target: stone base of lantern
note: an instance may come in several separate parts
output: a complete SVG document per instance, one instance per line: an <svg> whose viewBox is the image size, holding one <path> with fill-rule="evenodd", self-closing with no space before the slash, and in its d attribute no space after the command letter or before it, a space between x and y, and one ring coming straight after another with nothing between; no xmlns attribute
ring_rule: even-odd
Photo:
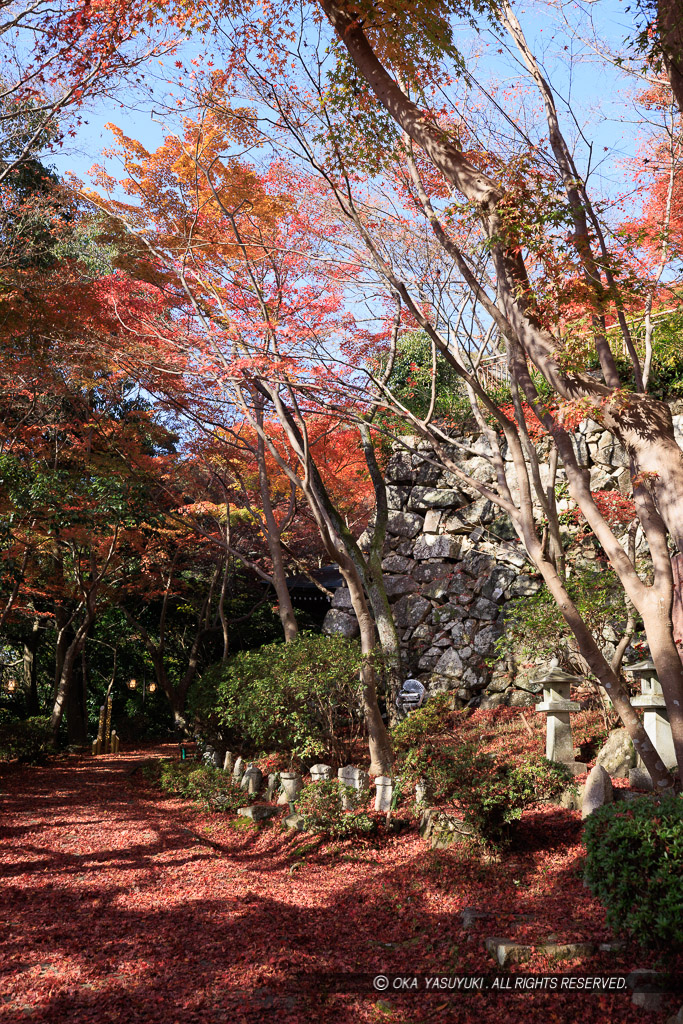
<svg viewBox="0 0 683 1024"><path fill-rule="evenodd" d="M573 761L563 761L562 764L575 776L576 776L588 773L588 765L584 763Z"/></svg>

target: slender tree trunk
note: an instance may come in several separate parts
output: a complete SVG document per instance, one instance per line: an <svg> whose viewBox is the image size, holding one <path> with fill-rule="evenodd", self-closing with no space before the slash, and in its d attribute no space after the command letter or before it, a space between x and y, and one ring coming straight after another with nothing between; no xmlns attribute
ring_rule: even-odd
<svg viewBox="0 0 683 1024"><path fill-rule="evenodd" d="M50 721L50 730L52 741L56 743L63 715L66 708L70 689L73 684L75 664L93 619L91 612L78 628L72 640L65 649L59 678L57 682L56 694Z"/></svg>
<svg viewBox="0 0 683 1024"><path fill-rule="evenodd" d="M37 689L37 653L40 642L39 619L34 619L32 626L31 634L24 643L23 658L23 667L25 687L28 693L28 707L29 715L35 716L40 714L40 706Z"/></svg>
<svg viewBox="0 0 683 1024"><path fill-rule="evenodd" d="M368 739L371 762L369 772L374 775L390 775L393 761L390 738L381 716L377 700L377 675L373 661L377 646L374 620L368 608L361 582L352 565L346 567L340 566L349 590L353 607L359 624L360 632L362 659L361 676L363 709L368 732Z"/></svg>
<svg viewBox="0 0 683 1024"><path fill-rule="evenodd" d="M681 8L680 0L658 0L657 6L658 12L658 28L660 45L664 58L664 62L672 89L680 112L683 113L683 12Z"/></svg>
<svg viewBox="0 0 683 1024"><path fill-rule="evenodd" d="M257 395L255 413L260 430L257 436L257 457L259 476L260 492L266 528L265 533L272 564L273 583L278 599L278 611L282 624L286 643L294 640L298 634L298 627L291 598L287 584L283 553L280 541L280 531L273 511L268 480L264 440L262 436L263 418L262 399Z"/></svg>

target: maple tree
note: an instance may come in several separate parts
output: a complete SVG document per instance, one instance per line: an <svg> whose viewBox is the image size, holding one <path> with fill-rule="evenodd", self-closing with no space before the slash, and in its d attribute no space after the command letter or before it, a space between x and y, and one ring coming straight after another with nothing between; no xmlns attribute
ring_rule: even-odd
<svg viewBox="0 0 683 1024"><path fill-rule="evenodd" d="M588 666L608 692L658 786L671 782L629 702L623 686L600 651L563 585L561 541L553 491L543 484L520 406L525 401L553 441L551 480L561 465L572 496L590 525L642 619L665 694L681 765L683 758L683 671L672 636L670 613L673 588L667 538L680 545L683 540L680 511L683 465L667 404L646 391L650 353L640 351L628 318L644 282L628 265L592 201L562 129L553 92L512 9L412 3L346 6L322 0L319 6L337 36L330 59L307 40L305 57L293 25L275 4L270 11L284 18L268 35L270 74L262 70L263 45L255 42L246 23L232 32L226 76L208 75L204 89L219 92L213 109L232 109L220 90L230 76L242 78L245 93L270 110L270 118L259 119L257 109L241 114L243 124L274 144L284 137L296 141L296 153L323 179L344 220L355 228L377 279L464 381L490 446L495 487L466 481L506 511L575 634ZM488 326L475 346L447 338L395 254L397 246L409 246L394 229L390 246L378 232L377 202L370 212L360 179L363 173L396 178L399 166L404 190L433 233L431 258L452 267L506 353L514 403L520 403L516 423L503 413L484 388L476 363L492 344ZM453 33L453 20L469 14L514 47L541 102L547 146L530 142L520 129L524 151L491 148L480 136L481 125L441 101L441 90L458 80L449 68L467 68ZM653 557L654 584L645 584L597 505L569 434L586 415L598 420L629 453L637 516ZM448 437L415 415L410 420L417 432L443 446ZM512 496L501 452L503 438L512 456L516 481ZM552 544L547 550L537 529L536 508L544 514ZM626 372L620 369L613 348L615 336L626 358ZM443 451L443 464L457 476L463 472ZM391 402L381 382L372 380L377 392ZM301 68L299 85L289 67Z"/></svg>
<svg viewBox="0 0 683 1024"><path fill-rule="evenodd" d="M210 428L222 443L231 436L249 444L248 434L234 426L235 417L244 421L255 440L249 445L259 475L260 526L269 546L286 639L295 636L295 624L284 573L281 539L282 528L273 512L268 475L268 458L290 484L292 497L300 489L316 522L327 557L337 562L349 584L359 620L364 654L364 699L374 771L389 767L391 754L376 698L375 626L363 588L364 583L395 662L401 656L379 565L384 532L376 526L369 560L362 554L325 479L340 482L332 464L321 472L317 456L326 457L329 414L323 412L339 391L339 367L328 354L331 331L338 329L339 292L329 271L323 274L311 268L321 230L335 227L323 207L294 205L283 184L311 187L314 201L319 190L276 162L261 176L240 160L220 156L233 140L244 142L251 133L238 119L206 109L200 121L186 121L183 137L171 137L153 154L115 130L130 174L122 184L138 204L86 194L98 207L131 231L175 284L178 301L185 300L182 334L147 327L155 342L154 361L159 366L159 348L163 345L176 402L182 401L197 426ZM386 497L368 428L361 430L362 451L386 520ZM153 359L141 345L134 357L143 375ZM168 396L170 387L158 377L146 386ZM181 399L176 381L180 369L187 394ZM100 171L99 188L112 187L113 181ZM188 382L192 376L201 380L201 393ZM394 690L400 682L400 669L394 664Z"/></svg>

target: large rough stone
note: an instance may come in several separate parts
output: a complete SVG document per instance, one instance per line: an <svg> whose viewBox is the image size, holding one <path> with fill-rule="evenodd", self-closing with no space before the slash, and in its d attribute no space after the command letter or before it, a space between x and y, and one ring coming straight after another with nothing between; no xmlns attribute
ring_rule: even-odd
<svg viewBox="0 0 683 1024"><path fill-rule="evenodd" d="M408 505L409 510L420 511L434 508L447 509L456 509L462 506L467 500L460 490L423 487L417 486L412 489Z"/></svg>
<svg viewBox="0 0 683 1024"><path fill-rule="evenodd" d="M542 587L542 581L533 579L530 576L520 575L509 587L511 597L531 596L538 592Z"/></svg>
<svg viewBox="0 0 683 1024"><path fill-rule="evenodd" d="M252 804L251 806L239 808L237 812L238 815L249 819L256 822L268 819L278 813L277 807L271 804Z"/></svg>
<svg viewBox="0 0 683 1024"><path fill-rule="evenodd" d="M417 626L425 620L431 611L431 602L416 594L404 596L397 601L393 607L393 614L396 625L400 628L413 627Z"/></svg>
<svg viewBox="0 0 683 1024"><path fill-rule="evenodd" d="M421 461L416 469L416 475L415 482L420 485L430 486L438 483L444 475L440 467L424 461Z"/></svg>
<svg viewBox="0 0 683 1024"><path fill-rule="evenodd" d="M402 512L390 516L387 523L387 533L406 538L413 538L421 531L424 523L424 518L413 512Z"/></svg>
<svg viewBox="0 0 683 1024"><path fill-rule="evenodd" d="M331 608L336 609L341 609L345 610L352 609L352 603L350 593L347 587L341 585L334 593L331 604Z"/></svg>
<svg viewBox="0 0 683 1024"><path fill-rule="evenodd" d="M487 656L493 652L495 643L500 634L500 630L493 626L487 626L479 631L475 636L472 643L476 653L483 656Z"/></svg>
<svg viewBox="0 0 683 1024"><path fill-rule="evenodd" d="M355 616L350 615L345 612L338 609L330 609L327 613L324 620L322 630L325 635L341 635L350 639L359 635L360 630Z"/></svg>
<svg viewBox="0 0 683 1024"><path fill-rule="evenodd" d="M383 577L387 595L390 600L396 599L407 594L413 593L418 590L418 584L407 575L387 575Z"/></svg>
<svg viewBox="0 0 683 1024"><path fill-rule="evenodd" d="M436 580L450 580L453 572L453 566L440 563L418 563L411 574L414 579L422 583L429 583Z"/></svg>
<svg viewBox="0 0 683 1024"><path fill-rule="evenodd" d="M474 603L471 609L470 614L475 618L483 620L496 620L499 610L497 605L485 598L479 598Z"/></svg>
<svg viewBox="0 0 683 1024"><path fill-rule="evenodd" d="M412 462L410 453L403 451L399 451L390 458L385 471L385 478L389 483L396 484L407 484L414 483L416 479L416 473L412 466Z"/></svg>
<svg viewBox="0 0 683 1024"><path fill-rule="evenodd" d="M604 804L613 802L613 791L610 776L602 765L596 764L589 774L585 785L582 806L582 815L584 819Z"/></svg>
<svg viewBox="0 0 683 1024"><path fill-rule="evenodd" d="M435 673L448 678L461 679L463 672L463 663L457 651L453 648L449 648L441 656L435 667Z"/></svg>
<svg viewBox="0 0 683 1024"><path fill-rule="evenodd" d="M467 552L462 560L461 567L463 571L474 577L478 577L490 573L494 565L494 559L489 555L474 548Z"/></svg>
<svg viewBox="0 0 683 1024"><path fill-rule="evenodd" d="M415 544L413 552L415 559L422 560L431 558L456 559L460 552L460 538L443 534L423 534Z"/></svg>
<svg viewBox="0 0 683 1024"><path fill-rule="evenodd" d="M620 728L611 731L605 743L597 755L596 764L602 766L612 778L627 778L630 768L635 767L636 757L633 745L626 728Z"/></svg>
<svg viewBox="0 0 683 1024"><path fill-rule="evenodd" d="M394 553L382 560L382 570L389 573L407 573L416 565L413 559Z"/></svg>
<svg viewBox="0 0 683 1024"><path fill-rule="evenodd" d="M388 509L391 510L400 511L404 508L407 501L405 491L401 488L394 486L387 486L386 491Z"/></svg>

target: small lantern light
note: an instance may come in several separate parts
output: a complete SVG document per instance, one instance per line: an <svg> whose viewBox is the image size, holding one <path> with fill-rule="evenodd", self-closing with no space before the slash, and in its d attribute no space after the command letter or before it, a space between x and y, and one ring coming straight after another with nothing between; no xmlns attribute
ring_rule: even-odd
<svg viewBox="0 0 683 1024"><path fill-rule="evenodd" d="M157 687L156 682L150 682L148 689L150 693L154 693L155 692Z"/></svg>
<svg viewBox="0 0 683 1024"><path fill-rule="evenodd" d="M131 678L128 682L128 688L131 690L135 690L137 686L137 682L135 678Z"/></svg>
<svg viewBox="0 0 683 1024"><path fill-rule="evenodd" d="M7 691L10 693L15 693L17 686L16 679L12 676L7 683Z"/></svg>

